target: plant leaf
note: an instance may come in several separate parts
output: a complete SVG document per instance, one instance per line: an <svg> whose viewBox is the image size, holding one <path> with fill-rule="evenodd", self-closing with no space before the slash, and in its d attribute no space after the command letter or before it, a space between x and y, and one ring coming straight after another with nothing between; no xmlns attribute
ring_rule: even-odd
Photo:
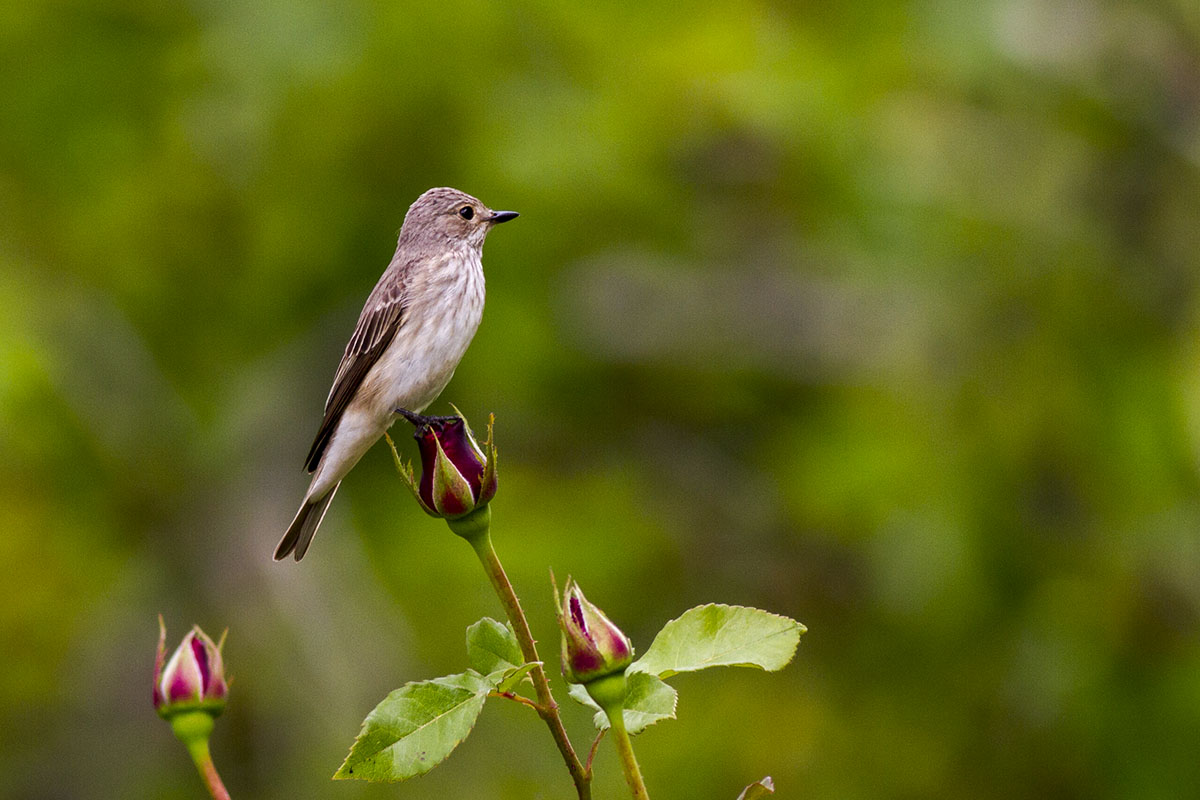
<svg viewBox="0 0 1200 800"><path fill-rule="evenodd" d="M600 707L593 701L583 685L573 683L568 685L568 695L577 702L582 705L586 706L594 711L600 710Z"/></svg>
<svg viewBox="0 0 1200 800"><path fill-rule="evenodd" d="M480 674L487 675L502 669L507 670L519 667L525 663L516 636L510 627L486 616L468 627L466 640L469 666Z"/></svg>
<svg viewBox="0 0 1200 800"><path fill-rule="evenodd" d="M774 786L772 778L768 776L746 787L739 796L737 800L760 800L774 794Z"/></svg>
<svg viewBox="0 0 1200 800"><path fill-rule="evenodd" d="M709 604L690 609L678 618L667 623L657 635L646 653L629 668L629 672L643 672L666 678L676 674L717 666L750 666L772 671L780 669L792 659L801 635L807 630L805 626L787 617L748 607Z"/></svg>
<svg viewBox="0 0 1200 800"><path fill-rule="evenodd" d="M627 673L627 692L625 701L624 718L627 730L631 735L639 733L662 719L674 719L677 699L676 690L655 676L647 673ZM595 711L593 723L597 729L604 730L610 727L607 715L591 698L582 684L572 684L567 691L572 698Z"/></svg>
<svg viewBox="0 0 1200 800"><path fill-rule="evenodd" d="M519 666L495 671L487 676L487 680L492 683L496 691L503 692L511 692L528 674L534 668L542 662L528 662Z"/></svg>
<svg viewBox="0 0 1200 800"><path fill-rule="evenodd" d="M492 687L488 679L473 671L425 681L410 683L390 693L365 719L361 731L344 762L335 774L333 779L356 779L372 781L401 781L427 772L447 757L470 733Z"/></svg>

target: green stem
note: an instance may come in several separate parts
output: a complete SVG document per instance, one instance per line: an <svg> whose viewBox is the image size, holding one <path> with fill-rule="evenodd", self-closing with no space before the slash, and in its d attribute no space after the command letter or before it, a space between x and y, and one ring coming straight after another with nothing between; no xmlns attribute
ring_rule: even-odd
<svg viewBox="0 0 1200 800"><path fill-rule="evenodd" d="M623 710L618 708L615 713L609 713L608 715L624 773L632 795L635 800L648 800L648 795L639 766L633 751L631 740L624 723Z"/></svg>
<svg viewBox="0 0 1200 800"><path fill-rule="evenodd" d="M575 752L563 725L525 615L513 588L495 552L490 535L490 508L485 507L461 520L448 521L452 530L471 544L494 588L513 628L525 661L537 664L530 673L538 700L537 712L547 725L570 773L580 800L590 800L590 778Z"/></svg>
<svg viewBox="0 0 1200 800"><path fill-rule="evenodd" d="M628 686L624 669L595 679L584 684L587 693L603 710L609 721L624 773L634 800L648 800L648 794L632 746L624 719L624 709Z"/></svg>
<svg viewBox="0 0 1200 800"><path fill-rule="evenodd" d="M213 724L213 717L204 711L189 711L178 714L170 719L173 731L187 749L213 800L230 800L230 797L217 771L210 752L208 743Z"/></svg>

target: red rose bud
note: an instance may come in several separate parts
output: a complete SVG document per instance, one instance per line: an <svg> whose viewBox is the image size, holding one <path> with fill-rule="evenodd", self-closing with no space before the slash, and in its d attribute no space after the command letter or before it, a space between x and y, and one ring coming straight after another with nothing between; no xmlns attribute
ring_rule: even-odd
<svg viewBox="0 0 1200 800"><path fill-rule="evenodd" d="M611 674L623 671L633 660L633 648L628 638L601 610L587 600L573 579L569 577L560 608L559 620L562 631L562 668L565 678L571 683L586 683Z"/></svg>
<svg viewBox="0 0 1200 800"><path fill-rule="evenodd" d="M422 472L419 482L413 480L411 468L400 470L425 511L433 516L450 519L462 517L489 503L497 491L497 480L495 468L496 454L492 438L492 420L488 423L487 456L473 437L463 417L433 419L418 426L414 434L420 455Z"/></svg>
<svg viewBox="0 0 1200 800"><path fill-rule="evenodd" d="M156 655L153 700L156 711L166 719L182 711L203 710L215 718L224 710L228 688L225 677L221 652L224 642L224 634L220 643L216 645L197 625L189 632L164 666L166 629L160 615L160 636Z"/></svg>

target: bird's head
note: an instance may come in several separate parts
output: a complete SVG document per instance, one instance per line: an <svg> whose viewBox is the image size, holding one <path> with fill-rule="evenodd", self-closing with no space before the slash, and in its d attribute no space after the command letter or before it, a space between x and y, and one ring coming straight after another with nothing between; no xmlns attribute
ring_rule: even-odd
<svg viewBox="0 0 1200 800"><path fill-rule="evenodd" d="M406 215L400 235L401 242L412 245L437 247L466 245L481 248L487 233L493 226L516 218L518 214L512 211L493 211L476 198L456 189L442 187L428 190L413 203Z"/></svg>

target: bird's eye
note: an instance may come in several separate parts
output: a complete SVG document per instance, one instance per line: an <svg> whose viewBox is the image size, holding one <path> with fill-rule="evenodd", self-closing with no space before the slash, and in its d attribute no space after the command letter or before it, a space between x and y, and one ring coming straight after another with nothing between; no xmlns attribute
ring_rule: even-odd
<svg viewBox="0 0 1200 800"><path fill-rule="evenodd" d="M471 206L467 205L462 207L459 211L459 216L466 220L471 220L474 215L474 211Z"/></svg>

